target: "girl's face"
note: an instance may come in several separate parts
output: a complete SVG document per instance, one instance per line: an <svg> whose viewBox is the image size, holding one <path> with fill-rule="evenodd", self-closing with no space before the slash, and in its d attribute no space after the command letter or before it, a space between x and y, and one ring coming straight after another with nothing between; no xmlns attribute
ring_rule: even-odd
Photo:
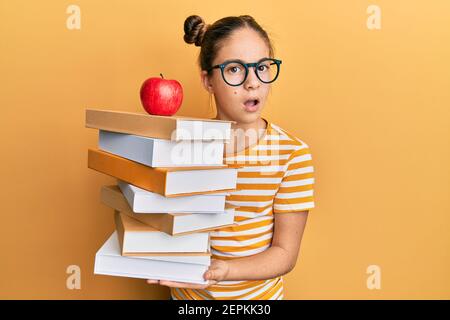
<svg viewBox="0 0 450 320"><path fill-rule="evenodd" d="M250 124L254 123L259 119L270 89L270 84L263 83L257 78L254 67L250 67L248 71L248 75L244 83L239 86L229 86L223 79L219 68L214 68L210 77L205 70L201 74L203 84L208 91L214 94L217 106L218 118L225 120L232 120L242 124ZM241 60L245 63L257 62L263 58L269 57L269 48L261 37L254 30L247 28L243 28L233 32L230 38L222 42L218 53L212 64L213 65L224 63L227 60ZM254 106L245 102L258 99L258 104Z"/></svg>

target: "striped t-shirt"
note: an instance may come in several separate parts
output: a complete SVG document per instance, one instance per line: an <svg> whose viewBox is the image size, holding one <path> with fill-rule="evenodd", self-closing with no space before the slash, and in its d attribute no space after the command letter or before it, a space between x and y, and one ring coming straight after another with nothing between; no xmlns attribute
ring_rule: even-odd
<svg viewBox="0 0 450 320"><path fill-rule="evenodd" d="M313 186L314 182L312 159L308 145L303 141L263 118L268 123L263 136L257 143L241 151L226 155L223 163L243 165L238 170L237 188L226 197L226 202L238 206L235 210L235 225L216 229L211 232L211 251L213 259L232 259L257 254L269 248L272 242L274 222L274 214L303 211L314 208ZM243 300L268 300L283 299L283 276L265 280L233 281L221 281L204 289L170 288L172 298L183 300L238 299Z"/></svg>

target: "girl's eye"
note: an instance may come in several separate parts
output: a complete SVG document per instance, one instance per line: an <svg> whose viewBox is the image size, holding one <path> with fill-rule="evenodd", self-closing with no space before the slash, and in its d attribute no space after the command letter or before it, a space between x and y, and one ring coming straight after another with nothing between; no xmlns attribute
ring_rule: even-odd
<svg viewBox="0 0 450 320"><path fill-rule="evenodd" d="M268 67L265 65L260 65L259 67L258 65L258 70L262 72L267 70Z"/></svg>
<svg viewBox="0 0 450 320"><path fill-rule="evenodd" d="M233 73L237 73L241 71L241 67L236 65L231 65L226 68L226 71L233 74Z"/></svg>
<svg viewBox="0 0 450 320"><path fill-rule="evenodd" d="M238 71L238 67L233 67L229 70L231 70L232 73L233 71L233 73Z"/></svg>

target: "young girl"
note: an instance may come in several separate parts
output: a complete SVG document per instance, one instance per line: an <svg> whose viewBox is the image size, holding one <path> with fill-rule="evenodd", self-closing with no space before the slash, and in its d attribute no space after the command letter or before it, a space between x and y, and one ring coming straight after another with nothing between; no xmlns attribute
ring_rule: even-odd
<svg viewBox="0 0 450 320"><path fill-rule="evenodd" d="M157 283L170 287L172 299L200 300L213 299L251 299L256 300L283 299L283 276L295 267L309 209L314 208L313 188L314 182L312 160L308 145L304 142L261 116L261 112L266 102L271 84L278 76L282 62L274 58L272 44L267 34L250 15L226 17L207 26L201 17L194 15L187 18L184 25L184 41L201 47L199 59L202 83L209 93L214 95L217 111L216 119L233 120L231 142L225 145L224 162L243 165L238 170L237 189L226 198L227 203L235 205L235 225L214 230L211 234L211 245L212 259L210 267L204 276L209 284L201 285L167 281L147 280L152 284Z"/></svg>

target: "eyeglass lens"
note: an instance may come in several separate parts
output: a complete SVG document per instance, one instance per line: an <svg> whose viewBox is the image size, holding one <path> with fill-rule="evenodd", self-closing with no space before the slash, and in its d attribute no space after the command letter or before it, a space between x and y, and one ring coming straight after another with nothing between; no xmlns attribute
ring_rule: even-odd
<svg viewBox="0 0 450 320"><path fill-rule="evenodd" d="M224 66L223 75L226 82L232 85L238 85L244 82L246 77L246 69L244 65L238 62L231 62ZM258 78L263 82L269 83L273 81L277 75L279 70L279 65L272 60L266 60L259 63L255 68ZM249 72L250 72L252 68L249 68Z"/></svg>

